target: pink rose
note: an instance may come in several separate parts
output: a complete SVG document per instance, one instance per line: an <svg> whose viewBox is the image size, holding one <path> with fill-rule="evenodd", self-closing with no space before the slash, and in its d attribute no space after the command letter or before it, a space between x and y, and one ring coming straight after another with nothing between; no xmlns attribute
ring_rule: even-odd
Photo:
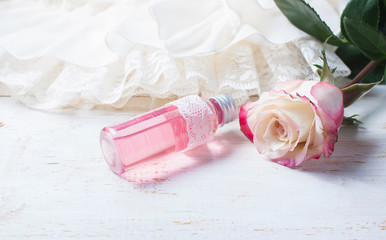
<svg viewBox="0 0 386 240"><path fill-rule="evenodd" d="M255 145L259 153L280 164L290 167L297 166L304 161L314 158L318 159L323 152L324 157L329 157L334 149L334 145L337 140L337 132L341 125L343 118L343 95L341 90L332 84L325 82L320 82L296 80L281 82L273 89L269 92L262 93L259 100L255 102L248 102L242 106L239 114L241 130Z"/></svg>

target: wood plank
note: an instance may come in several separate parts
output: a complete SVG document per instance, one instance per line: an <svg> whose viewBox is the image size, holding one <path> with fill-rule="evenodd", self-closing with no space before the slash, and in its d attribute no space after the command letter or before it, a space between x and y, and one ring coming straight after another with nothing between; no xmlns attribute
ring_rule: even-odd
<svg viewBox="0 0 386 240"><path fill-rule="evenodd" d="M113 174L104 162L100 149L98 136L101 128L112 123L122 121L137 113L95 110L35 111L15 102L9 98L0 98L0 163L0 239L211 239L310 239L379 239L385 236L386 224L386 120L386 86L378 86L367 96L346 110L346 115L358 113L364 124L358 127L341 127L335 153L328 159L312 160L295 169L290 169L271 162L258 156L255 147L239 132L237 121L229 124L220 129L214 141L184 154L178 154L166 160L150 164L132 172L131 181L126 181Z"/></svg>

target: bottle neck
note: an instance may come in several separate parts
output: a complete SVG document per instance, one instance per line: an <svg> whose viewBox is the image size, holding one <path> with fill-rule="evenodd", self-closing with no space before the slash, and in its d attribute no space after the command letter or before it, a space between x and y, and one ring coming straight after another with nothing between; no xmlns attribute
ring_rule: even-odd
<svg viewBox="0 0 386 240"><path fill-rule="evenodd" d="M209 100L213 105L216 112L216 114L218 118L218 123L221 128L224 124L231 122L237 118L238 114L237 108L236 104L234 100L230 95L226 94L221 94L221 95L214 97L209 98Z"/></svg>

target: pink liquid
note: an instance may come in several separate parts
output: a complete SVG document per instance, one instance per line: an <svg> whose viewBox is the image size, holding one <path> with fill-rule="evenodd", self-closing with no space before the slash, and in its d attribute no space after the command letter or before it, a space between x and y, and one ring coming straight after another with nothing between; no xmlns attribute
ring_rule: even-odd
<svg viewBox="0 0 386 240"><path fill-rule="evenodd" d="M135 167L144 165L160 159L166 160L170 159L169 154L193 148L211 140L218 127L223 125L237 118L237 108L233 98L226 94L223 94L206 100L196 95L189 96L175 101L170 104L127 121L119 124L103 128L100 135L100 141L105 160L114 172L122 177L127 178Z"/></svg>
<svg viewBox="0 0 386 240"><path fill-rule="evenodd" d="M185 120L179 112L177 106L170 105L145 114L123 123L108 127L103 128L101 132L101 146L107 162L112 170L119 175L139 163L166 155L175 152L183 150L188 147L189 137L186 130L187 125Z"/></svg>

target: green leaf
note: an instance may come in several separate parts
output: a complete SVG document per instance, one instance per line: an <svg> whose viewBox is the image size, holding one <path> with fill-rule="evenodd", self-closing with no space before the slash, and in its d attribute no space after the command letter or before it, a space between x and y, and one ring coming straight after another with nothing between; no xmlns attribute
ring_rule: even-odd
<svg viewBox="0 0 386 240"><path fill-rule="evenodd" d="M360 22L356 20L348 19L346 16L343 21L348 36L354 45L360 49L362 53L371 59L380 61L386 58L386 39L384 34L371 26Z"/></svg>
<svg viewBox="0 0 386 240"><path fill-rule="evenodd" d="M386 0L380 1L382 0L379 0L379 8L380 12L379 27L378 29L385 34L386 34Z"/></svg>
<svg viewBox="0 0 386 240"><path fill-rule="evenodd" d="M377 66L365 77L363 81L360 82L365 83L371 83L379 81L379 79L382 79L386 73L386 62L384 61ZM385 84L385 81L384 81L380 83L383 84Z"/></svg>
<svg viewBox="0 0 386 240"><path fill-rule="evenodd" d="M274 1L283 14L288 18L288 20L298 28L312 36L323 42L329 37L332 36L329 41L330 44L338 46L341 46L345 44L340 38L336 37L326 23L323 21L321 19L314 9L303 0L274 0Z"/></svg>
<svg viewBox="0 0 386 240"><path fill-rule="evenodd" d="M369 61L368 57L364 56L362 52L355 46L351 44L350 44L337 48L336 53L341 60L348 66L351 71L351 75L347 78L353 79L369 62ZM382 77L376 79L376 81L379 81Z"/></svg>
<svg viewBox="0 0 386 240"><path fill-rule="evenodd" d="M365 23L375 28L376 29L378 29L379 17L380 12L379 5L377 0L351 0L346 6L341 16L341 31L343 35L346 39L350 40L350 39L346 32L344 24L344 18L347 17L347 18L356 20L360 22Z"/></svg>
<svg viewBox="0 0 386 240"><path fill-rule="evenodd" d="M348 77L348 79L352 79L356 77L359 73L369 62L368 57L364 56L360 50L352 44L349 44L342 47L339 47L336 52L335 52L338 56L348 67L351 71L351 73ZM384 73L384 69L386 65L386 60L378 64L361 82L363 83L367 83L376 82L383 78ZM344 85L345 80L338 81ZM385 81L381 83L385 85Z"/></svg>
<svg viewBox="0 0 386 240"><path fill-rule="evenodd" d="M365 84L361 83L354 84L348 87L342 89L343 95L344 107L347 107L354 103L357 100L363 96L370 91L371 88L377 85L383 81L383 78L382 80L374 83L369 83Z"/></svg>
<svg viewBox="0 0 386 240"><path fill-rule="evenodd" d="M359 124L363 124L363 122L362 122L356 118L356 117L360 116L358 114L354 114L354 115L348 117L344 117L343 120L342 125L350 125Z"/></svg>

